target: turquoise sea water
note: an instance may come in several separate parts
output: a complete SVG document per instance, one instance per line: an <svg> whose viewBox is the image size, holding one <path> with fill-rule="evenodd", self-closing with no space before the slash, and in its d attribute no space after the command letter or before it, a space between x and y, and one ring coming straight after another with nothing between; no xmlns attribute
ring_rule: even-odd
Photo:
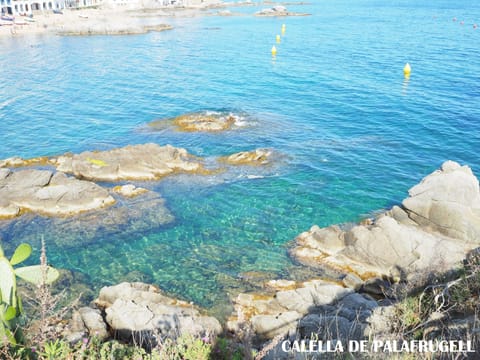
<svg viewBox="0 0 480 360"><path fill-rule="evenodd" d="M0 87L0 159L13 156L30 157L110 148L139 143L173 144L207 159L257 147L273 149L278 155L278 163L264 169L241 168L211 176L176 176L157 183L139 184L160 192L175 220L167 225L127 223L114 231L102 226L86 236L80 220L55 220L30 216L0 224L0 235L8 249L25 240L34 242L44 235L51 263L83 274L86 282L96 287L126 279L151 281L175 295L211 308L225 303L228 296L249 286L248 278L258 276L247 272L265 272L267 277L295 277L300 272L287 255L286 243L315 223L322 226L353 221L402 201L408 189L448 158L469 165L480 174L480 161L477 151L480 144L480 29L473 29L473 23L480 23L480 3L473 1L343 1L324 0L301 6L288 5L289 10L312 13L310 17L260 18L251 16L165 19L175 30L136 36L84 37L30 36L0 39L0 68L4 77ZM219 134L181 133L169 127L155 132L145 125L151 121L205 109L245 114L245 127ZM287 29L274 60L270 50L284 22ZM404 79L402 69L407 61L413 66L410 79ZM257 7L231 8L250 16ZM77 231L65 230L66 223L78 222Z"/></svg>

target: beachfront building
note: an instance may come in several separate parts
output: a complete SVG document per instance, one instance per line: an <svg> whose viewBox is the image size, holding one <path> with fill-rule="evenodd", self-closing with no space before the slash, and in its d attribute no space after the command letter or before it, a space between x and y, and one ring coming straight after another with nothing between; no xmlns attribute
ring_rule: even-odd
<svg viewBox="0 0 480 360"><path fill-rule="evenodd" d="M68 8L78 8L101 5L107 4L117 6L124 6L141 7L149 0L0 0L1 12L2 14L21 15L33 14L37 12L46 12L56 10L60 10ZM220 0L155 0L164 6L191 6L202 5L210 3L218 3Z"/></svg>
<svg viewBox="0 0 480 360"><path fill-rule="evenodd" d="M66 6L66 0L0 0L2 14L23 15L28 14L32 14L36 12L41 12L64 9Z"/></svg>
<svg viewBox="0 0 480 360"><path fill-rule="evenodd" d="M2 14L22 15L29 14L33 14L37 12L46 12L56 10L62 10L68 8L79 8L99 5L104 3L104 0L0 0L2 10ZM134 0L132 1L138 2L138 0Z"/></svg>
<svg viewBox="0 0 480 360"><path fill-rule="evenodd" d="M4 15L13 14L12 0L0 0L1 15Z"/></svg>
<svg viewBox="0 0 480 360"><path fill-rule="evenodd" d="M219 3L222 1L220 0L159 0L162 5L165 6L184 6L186 7L191 6L208 5L212 4Z"/></svg>
<svg viewBox="0 0 480 360"><path fill-rule="evenodd" d="M106 1L100 0L66 0L66 7L69 8L78 8L96 6L103 4Z"/></svg>

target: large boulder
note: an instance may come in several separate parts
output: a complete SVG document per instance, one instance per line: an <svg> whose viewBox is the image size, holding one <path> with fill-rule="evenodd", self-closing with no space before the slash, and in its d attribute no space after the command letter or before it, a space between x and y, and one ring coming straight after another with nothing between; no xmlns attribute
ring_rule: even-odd
<svg viewBox="0 0 480 360"><path fill-rule="evenodd" d="M59 156L56 160L56 164L57 170L72 174L78 178L96 181L146 180L154 180L176 172L202 172L203 168L200 162L192 156L188 154L186 150L181 148L176 148L170 145L162 146L152 143L147 144L131 145L121 148L114 149L106 151L99 151L95 152L89 151L79 154Z"/></svg>
<svg viewBox="0 0 480 360"><path fill-rule="evenodd" d="M478 181L469 168L450 161L442 165L441 169L428 176L409 191L410 197L403 201L403 208L396 206L391 210L379 216L371 223L357 225L350 229L343 230L337 226L321 229L316 226L297 237L295 246L290 252L293 257L305 265L321 267L329 266L345 273L353 273L364 280L369 278L387 276L394 279L413 276L417 273L434 269L438 271L448 269L461 261L467 251L477 246L480 241L480 197Z"/></svg>
<svg viewBox="0 0 480 360"><path fill-rule="evenodd" d="M411 219L420 225L459 240L478 243L480 239L480 194L478 181L468 166L461 166L457 163L448 161L443 164L441 168L423 179L420 183L409 190L409 196L402 204Z"/></svg>
<svg viewBox="0 0 480 360"><path fill-rule="evenodd" d="M125 339L133 339L137 341L149 341L157 336L174 338L183 334L189 334L202 336L206 334L217 335L223 330L219 321L213 317L202 315L196 307L189 303L168 297L162 294L159 289L151 285L142 283L123 283L113 286L101 288L96 304L106 312L106 321L117 337Z"/></svg>
<svg viewBox="0 0 480 360"><path fill-rule="evenodd" d="M78 311L82 321L90 336L92 337L94 336L102 340L108 339L109 335L106 325L101 314L99 310L88 307L81 307Z"/></svg>

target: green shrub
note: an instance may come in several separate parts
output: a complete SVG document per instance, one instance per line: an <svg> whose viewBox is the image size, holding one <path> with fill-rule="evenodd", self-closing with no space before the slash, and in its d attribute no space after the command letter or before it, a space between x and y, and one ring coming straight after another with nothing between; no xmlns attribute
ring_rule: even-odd
<svg viewBox="0 0 480 360"><path fill-rule="evenodd" d="M17 331L17 322L23 311L21 299L17 292L16 276L28 282L38 285L51 283L59 277L59 273L56 269L46 266L40 265L19 267L15 268L13 266L23 262L31 255L32 249L30 245L26 244L21 244L16 249L9 261L5 256L2 248L0 245L0 345L6 342L16 344L19 337Z"/></svg>

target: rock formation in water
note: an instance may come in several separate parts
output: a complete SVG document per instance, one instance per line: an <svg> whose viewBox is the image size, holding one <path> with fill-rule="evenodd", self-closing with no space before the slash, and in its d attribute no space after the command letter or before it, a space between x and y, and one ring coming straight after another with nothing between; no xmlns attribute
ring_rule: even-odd
<svg viewBox="0 0 480 360"><path fill-rule="evenodd" d="M227 112L209 111L200 111L202 112L189 113L168 119L163 119L154 121L148 124L152 129L163 129L167 126L173 124L177 130L187 132L219 132L229 130L235 127L235 126L242 116L240 115Z"/></svg>
<svg viewBox="0 0 480 360"><path fill-rule="evenodd" d="M82 216L79 220L80 228L87 224L89 229L87 235L84 230L78 229L84 236L85 240L95 237L96 229L104 228L113 233L118 231L117 227L128 222L135 223L137 229L164 224L172 221L173 217L164 206L164 202L158 194L153 193L136 201L130 200L128 204L116 195L125 198L133 198L146 193L149 190L130 184L114 186L111 191L90 181L108 182L158 180L169 175L180 173L208 174L210 172L204 168L202 159L190 155L186 150L168 145L162 146L155 144L140 144L104 151L88 151L78 154L67 154L56 157L41 157L29 159L22 159L17 157L0 160L0 218L5 219L14 218L27 212L51 216L62 216L73 215L109 206L116 202L121 204L110 209L108 214L98 214ZM270 163L272 152L263 148L248 152L243 152L220 158L225 163L232 165L265 165ZM70 235L75 229L70 227L75 224L64 220L58 227ZM57 172L33 168L56 168ZM215 116L218 121L230 121L227 117L222 120ZM66 173L75 176L69 178Z"/></svg>
<svg viewBox="0 0 480 360"><path fill-rule="evenodd" d="M266 8L259 11L254 14L256 16L270 17L283 16L281 17L290 16L307 16L311 14L304 13L300 13L292 12L288 11L286 7L281 5L278 5L271 8Z"/></svg>
<svg viewBox="0 0 480 360"><path fill-rule="evenodd" d="M115 202L107 190L91 182L77 179L67 176L61 172L54 173L47 170L37 170L31 169L12 172L11 170L4 168L0 170L0 218L9 218L18 216L22 212L28 211L53 216L64 216L101 208L111 205Z"/></svg>
<svg viewBox="0 0 480 360"><path fill-rule="evenodd" d="M104 151L87 151L80 154L68 155L61 156L56 159L56 164L57 170L72 174L78 178L96 181L146 180L154 180L178 172L189 172L193 173L203 171L203 167L199 161L187 153L186 149L176 148L170 145L162 146L152 143L147 144L131 145L125 147Z"/></svg>
<svg viewBox="0 0 480 360"><path fill-rule="evenodd" d="M149 25L134 23L126 24L119 22L115 23L111 22L101 22L96 21L96 22L78 24L78 23L71 25L67 24L56 28L55 33L64 36L75 36L98 35L134 35L143 34L154 31L161 31L174 29L173 27L165 24Z"/></svg>
<svg viewBox="0 0 480 360"><path fill-rule="evenodd" d="M200 160L188 154L186 150L168 145L162 146L155 144L140 144L106 151L84 152L80 154L68 154L53 158L42 157L30 159L12 158L0 161L0 218L7 219L29 212L51 216L65 216L98 209L114 204L116 200L110 195L108 190L90 181L154 180L179 172L198 173L205 172ZM130 184L114 187L113 192L126 197L135 197L148 191ZM32 166L56 167L57 171L33 169ZM10 168L24 168L29 168L14 171ZM71 174L75 177L68 177L65 173Z"/></svg>
<svg viewBox="0 0 480 360"><path fill-rule="evenodd" d="M97 243L103 239L110 239L116 241L127 241L131 237L136 237L140 234L173 222L175 218L167 207L164 199L157 193L152 190L135 197L116 196L116 203L104 210L83 212L74 216L64 217L40 218L28 213L14 219L1 221L0 226L0 233L13 234L17 238L34 246L39 246L39 240L43 234L49 234L48 240L60 248L69 248L73 244L81 244L85 246L92 243Z"/></svg>
<svg viewBox="0 0 480 360"><path fill-rule="evenodd" d="M233 154L229 156L221 157L219 160L222 162L232 165L248 165L257 166L266 165L270 162L272 155L272 151L267 149L257 149L250 151L245 151Z"/></svg>

